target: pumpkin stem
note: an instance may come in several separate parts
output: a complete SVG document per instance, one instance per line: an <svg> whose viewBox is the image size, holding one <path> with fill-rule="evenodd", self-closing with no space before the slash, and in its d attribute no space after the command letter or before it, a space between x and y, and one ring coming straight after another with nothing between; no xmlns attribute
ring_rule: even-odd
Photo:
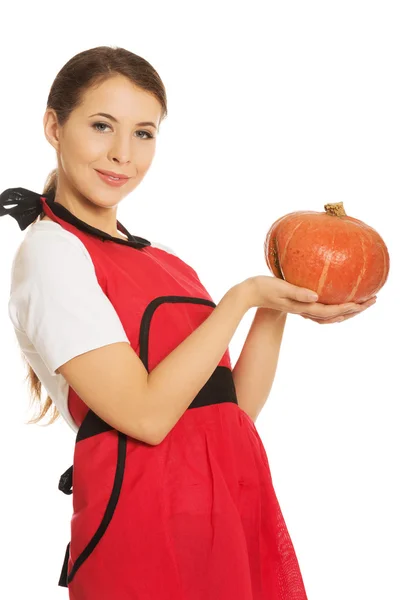
<svg viewBox="0 0 400 600"><path fill-rule="evenodd" d="M341 216L346 216L346 213L343 206L343 202L340 202L336 203L329 203L323 206L327 214L340 217Z"/></svg>

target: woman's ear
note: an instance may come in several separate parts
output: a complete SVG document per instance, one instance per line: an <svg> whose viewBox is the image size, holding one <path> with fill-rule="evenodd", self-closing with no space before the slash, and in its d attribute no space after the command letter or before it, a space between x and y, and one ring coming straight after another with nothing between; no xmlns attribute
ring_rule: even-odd
<svg viewBox="0 0 400 600"><path fill-rule="evenodd" d="M48 108L50 109L46 109L43 119L44 134L47 140L54 148L57 152L59 149L59 140L60 130L56 113L55 113L54 109Z"/></svg>

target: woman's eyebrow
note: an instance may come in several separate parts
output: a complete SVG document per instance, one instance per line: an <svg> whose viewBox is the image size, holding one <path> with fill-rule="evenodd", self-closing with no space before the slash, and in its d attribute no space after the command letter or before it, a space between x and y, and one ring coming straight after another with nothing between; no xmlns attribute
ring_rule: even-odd
<svg viewBox="0 0 400 600"><path fill-rule="evenodd" d="M116 118L111 115L107 113L104 113L101 112L90 115L89 118L95 116L102 116L108 118L113 121L117 123L119 123L119 122ZM156 130L157 128L154 122L148 122L140 122L135 125L140 126L149 126L147 125L153 126Z"/></svg>

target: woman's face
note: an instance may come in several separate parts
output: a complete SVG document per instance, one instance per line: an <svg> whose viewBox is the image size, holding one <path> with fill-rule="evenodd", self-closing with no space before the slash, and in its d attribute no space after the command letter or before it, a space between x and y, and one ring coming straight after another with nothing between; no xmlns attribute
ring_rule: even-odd
<svg viewBox="0 0 400 600"><path fill-rule="evenodd" d="M81 194L99 207L109 208L114 207L140 183L150 166L155 153L157 132L161 115L161 105L155 97L134 87L131 81L120 75L116 75L86 92L83 97L81 105L74 109L66 123L62 127L58 126L56 115L52 109L47 109L44 118L45 136L57 151L58 159L58 191L70 197L71 193L75 196ZM129 176L126 183L120 187L113 187L104 182L98 174L97 169L111 171ZM153 122L155 125L139 125L140 122ZM110 117L95 115L100 112L108 113Z"/></svg>

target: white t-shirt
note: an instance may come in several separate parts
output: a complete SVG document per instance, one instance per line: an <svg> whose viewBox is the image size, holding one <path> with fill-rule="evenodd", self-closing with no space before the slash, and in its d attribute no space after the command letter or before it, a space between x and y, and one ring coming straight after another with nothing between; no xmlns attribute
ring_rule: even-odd
<svg viewBox="0 0 400 600"><path fill-rule="evenodd" d="M59 366L76 356L99 347L121 341L129 342L119 316L98 282L91 256L80 239L54 221L38 220L29 227L22 242L18 248L12 263L10 294L8 310L20 348L59 411L75 433L79 430L68 409L68 384L61 374L56 372ZM171 248L160 243L152 242L153 246L175 254Z"/></svg>

